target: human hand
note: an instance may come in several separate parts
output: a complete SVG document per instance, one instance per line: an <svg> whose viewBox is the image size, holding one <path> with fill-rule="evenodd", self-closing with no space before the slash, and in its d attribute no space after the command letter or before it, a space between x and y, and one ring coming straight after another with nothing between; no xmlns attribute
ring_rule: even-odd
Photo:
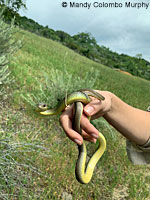
<svg viewBox="0 0 150 200"><path fill-rule="evenodd" d="M82 132L82 136L81 135L72 129L72 123L74 111L74 105L70 106L70 107L65 109L65 110L60 117L60 122L67 136L68 137L73 141L78 144L81 145L83 141L83 138L81 137L83 136L85 140L93 142L96 142L97 137L98 139L98 134L99 132L90 122L87 117L88 116L92 118L90 119L95 119L105 115L105 113L109 112L111 109L111 105L112 93L111 93L107 91L101 91L97 90L97 92L98 92L105 97L105 101L101 101L93 97L89 97L93 100L85 106L83 112L80 123L81 124Z"/></svg>

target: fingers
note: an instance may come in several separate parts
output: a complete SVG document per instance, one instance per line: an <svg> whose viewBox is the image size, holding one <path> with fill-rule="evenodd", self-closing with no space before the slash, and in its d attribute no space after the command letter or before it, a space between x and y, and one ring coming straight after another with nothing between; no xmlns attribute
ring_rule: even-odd
<svg viewBox="0 0 150 200"><path fill-rule="evenodd" d="M95 139L93 138L97 139L99 136L99 132L90 122L87 117L83 114L81 118L80 125L81 123L81 127L83 131L83 133L86 133L89 137Z"/></svg>
<svg viewBox="0 0 150 200"><path fill-rule="evenodd" d="M91 136L88 134L83 130L82 131L82 136L84 139L84 140L94 143L96 143L96 139Z"/></svg>
<svg viewBox="0 0 150 200"><path fill-rule="evenodd" d="M62 113L62 114L60 118L60 122L66 134L71 140L80 145L82 144L83 140L82 136L72 129L72 125L73 113L73 106L72 106L68 108Z"/></svg>
<svg viewBox="0 0 150 200"><path fill-rule="evenodd" d="M62 114L60 118L60 122L66 134L71 140L80 145L82 144L83 140L82 135L84 138L84 139L88 141L93 142L95 143L97 138L98 138L98 133L99 133L97 129L91 124L85 115L82 115L81 120L82 136L81 135L72 129L73 110L73 106L70 106L72 107L66 109Z"/></svg>

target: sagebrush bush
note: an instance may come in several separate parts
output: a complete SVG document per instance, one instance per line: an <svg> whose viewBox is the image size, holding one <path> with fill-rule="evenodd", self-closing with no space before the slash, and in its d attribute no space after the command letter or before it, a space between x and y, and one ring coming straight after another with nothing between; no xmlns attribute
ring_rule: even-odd
<svg viewBox="0 0 150 200"><path fill-rule="evenodd" d="M3 106L4 100L4 95L11 95L8 90L13 78L10 71L8 64L14 53L18 50L21 45L21 40L15 39L16 38L15 34L19 31L14 27L13 23L10 25L4 23L2 13L0 10L0 71L0 100L1 98L0 105L0 199L5 200L16 199L28 199L28 188L32 185L33 179L32 174L39 176L42 174L33 164L32 161L28 158L28 154L33 154L33 158L35 152L36 156L45 152L46 156L48 155L48 151L44 146L41 141L32 141L27 139L27 137L22 138L23 133L21 129L18 130L16 122L20 119L16 113L15 115L15 110L9 105L8 101L5 106ZM27 157L24 158L25 153ZM24 189L24 193L22 194L23 189ZM16 138L20 138L17 140Z"/></svg>
<svg viewBox="0 0 150 200"><path fill-rule="evenodd" d="M56 106L56 104L69 94L82 88L94 88L94 84L96 83L97 79L98 72L91 67L91 71L85 72L84 77L84 78L79 77L81 76L74 76L74 75L70 73L64 68L63 71L57 69L51 68L51 70L50 74L44 73L43 77L44 77L45 82L41 84L42 83L37 82L37 85L39 85L39 87L38 91L33 91L29 93L22 95L23 99L30 105L32 106L32 108L36 107L38 103L43 102L47 104L48 106L52 107Z"/></svg>
<svg viewBox="0 0 150 200"><path fill-rule="evenodd" d="M17 41L14 36L16 32L16 29L14 29L13 22L9 25L5 23L4 24L3 17L3 11L0 10L0 91L2 94L3 88L3 87L6 83L10 82L10 72L8 66L9 61L13 53L20 47L21 43L21 41Z"/></svg>

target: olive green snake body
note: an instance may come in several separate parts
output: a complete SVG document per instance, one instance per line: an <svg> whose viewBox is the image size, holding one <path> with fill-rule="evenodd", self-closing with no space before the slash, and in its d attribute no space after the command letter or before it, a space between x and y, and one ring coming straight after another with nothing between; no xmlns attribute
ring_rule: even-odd
<svg viewBox="0 0 150 200"><path fill-rule="evenodd" d="M89 103L91 100L90 96L92 96L100 100L100 101L105 99L103 96L94 90L88 89L82 89L82 90L75 92L74 92L70 94L61 101L56 108L50 109L44 104L42 103L38 104L38 108L40 112L40 114L45 115L57 115L63 111L66 107L66 106L71 104L74 103L75 105L75 111L72 126L73 129L81 135L82 135L82 130L80 126L80 121L83 111L83 104L85 105ZM76 164L75 172L76 178L80 183L84 184L89 183L92 177L94 169L97 163L103 154L106 148L106 141L104 136L99 131L99 138L98 136L99 146L89 161L86 168L86 158L87 154L86 147L84 140L82 145L78 145L79 154L78 157Z"/></svg>

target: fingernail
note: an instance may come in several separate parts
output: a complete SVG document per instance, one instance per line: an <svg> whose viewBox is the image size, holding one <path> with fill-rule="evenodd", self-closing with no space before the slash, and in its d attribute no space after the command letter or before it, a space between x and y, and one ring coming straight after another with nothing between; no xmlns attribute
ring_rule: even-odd
<svg viewBox="0 0 150 200"><path fill-rule="evenodd" d="M90 106L85 109L88 114L91 114L94 110L94 108Z"/></svg>
<svg viewBox="0 0 150 200"><path fill-rule="evenodd" d="M95 143L96 143L96 140L94 138L92 142Z"/></svg>
<svg viewBox="0 0 150 200"><path fill-rule="evenodd" d="M97 134L93 133L90 135L93 136L96 140L99 136Z"/></svg>
<svg viewBox="0 0 150 200"><path fill-rule="evenodd" d="M81 145L81 141L77 139L73 139L75 140L73 141L79 145Z"/></svg>

